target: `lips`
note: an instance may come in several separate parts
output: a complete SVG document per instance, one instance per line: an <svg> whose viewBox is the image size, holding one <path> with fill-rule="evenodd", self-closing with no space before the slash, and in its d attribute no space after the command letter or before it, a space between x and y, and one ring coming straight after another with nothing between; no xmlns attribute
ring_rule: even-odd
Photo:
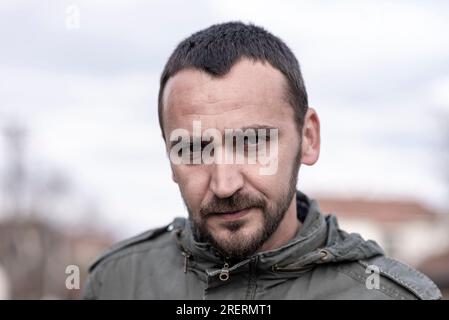
<svg viewBox="0 0 449 320"><path fill-rule="evenodd" d="M251 209L252 208L247 208L241 210L229 212L215 213L213 213L214 216L218 218L226 221L239 219L243 217L249 213Z"/></svg>

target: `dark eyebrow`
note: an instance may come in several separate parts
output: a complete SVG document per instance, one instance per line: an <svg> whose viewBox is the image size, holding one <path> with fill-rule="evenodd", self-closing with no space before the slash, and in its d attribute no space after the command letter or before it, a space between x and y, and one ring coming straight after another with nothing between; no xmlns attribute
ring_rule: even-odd
<svg viewBox="0 0 449 320"><path fill-rule="evenodd" d="M171 148L176 144L180 143L182 140L181 136L180 138L179 136L178 139L171 141L170 139L169 143L170 141L170 148Z"/></svg>

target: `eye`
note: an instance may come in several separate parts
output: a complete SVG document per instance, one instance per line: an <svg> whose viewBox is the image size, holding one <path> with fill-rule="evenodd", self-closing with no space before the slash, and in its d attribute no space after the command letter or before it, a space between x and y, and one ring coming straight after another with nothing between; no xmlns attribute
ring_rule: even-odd
<svg viewBox="0 0 449 320"><path fill-rule="evenodd" d="M251 138L247 136L244 137L244 144L247 145L257 145L261 143L262 142L266 142L270 141L270 136L267 128L266 130L261 132L257 131L256 132L255 136Z"/></svg>
<svg viewBox="0 0 449 320"><path fill-rule="evenodd" d="M244 139L244 144L247 145L257 145L259 141L258 137L256 134L255 136L250 138L251 137L245 136Z"/></svg>
<svg viewBox="0 0 449 320"><path fill-rule="evenodd" d="M195 150L194 145L193 143L188 143L190 144L186 144L184 148L179 149L178 154L179 157L182 157L183 153L184 150L187 149L186 151L188 152L190 158L194 157L196 155L194 154L200 153L203 147L202 145L200 150ZM200 152L197 152L198 151Z"/></svg>
<svg viewBox="0 0 449 320"><path fill-rule="evenodd" d="M213 142L205 141L201 141L200 148L195 148L195 143L189 143L187 146L188 152L189 154L190 164L195 165L195 164L191 162L195 159L201 159L202 161L202 154L206 146ZM211 154L213 157L214 153L214 150L212 150ZM180 152L181 154L181 149Z"/></svg>

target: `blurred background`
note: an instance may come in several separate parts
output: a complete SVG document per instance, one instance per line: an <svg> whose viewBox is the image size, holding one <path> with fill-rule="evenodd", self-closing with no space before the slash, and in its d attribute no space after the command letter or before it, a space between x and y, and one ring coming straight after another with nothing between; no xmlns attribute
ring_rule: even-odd
<svg viewBox="0 0 449 320"><path fill-rule="evenodd" d="M86 277L87 267L98 254L113 243L151 228L167 224L176 216L187 216L177 187L172 181L157 118L158 79L166 60L178 42L192 33L215 23L238 20L263 26L288 44L300 62L312 106L319 112L322 129L322 148L320 160L313 167L301 167L297 188L319 201L323 210L337 215L343 228L379 242L390 256L401 259L429 275L449 297L449 39L449 3L444 1L304 1L77 1L0 1L0 299L74 299L79 297ZM66 289L67 265L80 266L81 289Z"/></svg>

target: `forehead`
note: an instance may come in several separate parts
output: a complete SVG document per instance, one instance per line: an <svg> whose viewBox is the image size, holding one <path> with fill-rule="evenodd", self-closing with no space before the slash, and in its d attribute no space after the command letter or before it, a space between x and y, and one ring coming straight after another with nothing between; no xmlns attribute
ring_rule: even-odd
<svg viewBox="0 0 449 320"><path fill-rule="evenodd" d="M163 116L166 133L176 128L187 128L195 120L199 120L207 127L213 127L218 129L229 128L237 128L250 124L262 124L276 126L281 126L286 122L293 122L293 111L286 98L287 83L282 73L267 63L243 59L232 67L230 71L223 77L214 77L204 72L194 69L181 70L167 82L163 98Z"/></svg>

